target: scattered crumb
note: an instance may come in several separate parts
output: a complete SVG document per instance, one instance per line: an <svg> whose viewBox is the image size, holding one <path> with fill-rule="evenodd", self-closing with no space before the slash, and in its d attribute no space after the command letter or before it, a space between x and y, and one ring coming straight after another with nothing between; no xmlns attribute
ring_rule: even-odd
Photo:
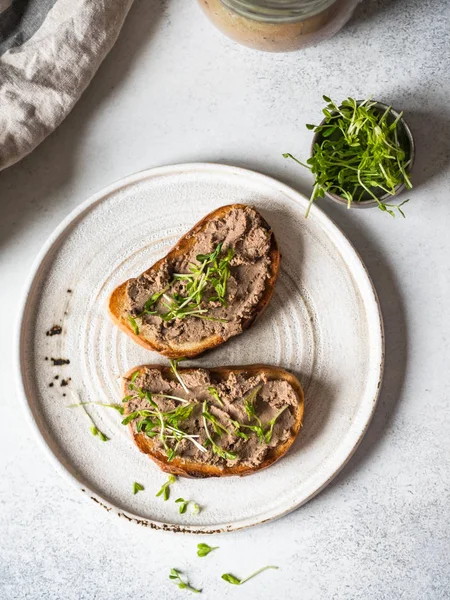
<svg viewBox="0 0 450 600"><path fill-rule="evenodd" d="M69 383L71 380L71 378L66 378L68 379L63 379L61 382L61 387L65 387L69 385Z"/></svg>
<svg viewBox="0 0 450 600"><path fill-rule="evenodd" d="M52 383L51 381L49 384L49 387L53 387L54 385L53 381Z"/></svg>
<svg viewBox="0 0 450 600"><path fill-rule="evenodd" d="M61 395L64 397L66 397L66 394L64 393Z"/></svg>
<svg viewBox="0 0 450 600"><path fill-rule="evenodd" d="M59 375L57 375L53 378L56 380L60 379L59 378Z"/></svg>
<svg viewBox="0 0 450 600"><path fill-rule="evenodd" d="M47 355L45 358L46 362L48 359Z"/></svg>
<svg viewBox="0 0 450 600"><path fill-rule="evenodd" d="M67 289L67 293L72 293L72 290L71 289Z"/></svg>
<svg viewBox="0 0 450 600"><path fill-rule="evenodd" d="M52 363L53 361L53 366L59 366L71 363L69 359L57 358L51 358Z"/></svg>
<svg viewBox="0 0 450 600"><path fill-rule="evenodd" d="M59 325L54 325L53 327L46 332L46 336L51 336L58 335L62 333L62 327Z"/></svg>

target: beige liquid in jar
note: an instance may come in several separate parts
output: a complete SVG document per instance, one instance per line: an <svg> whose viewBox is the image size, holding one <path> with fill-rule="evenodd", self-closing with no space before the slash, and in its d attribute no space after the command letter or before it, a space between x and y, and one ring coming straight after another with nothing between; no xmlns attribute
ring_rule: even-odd
<svg viewBox="0 0 450 600"><path fill-rule="evenodd" d="M271 22L267 20L254 19L242 15L223 4L221 0L198 0L202 9L217 28L230 38L246 46L260 50L274 52L282 52L293 51L316 44L325 39L330 37L340 30L350 17L359 0L337 0L320 12L306 18L295 20Z"/></svg>

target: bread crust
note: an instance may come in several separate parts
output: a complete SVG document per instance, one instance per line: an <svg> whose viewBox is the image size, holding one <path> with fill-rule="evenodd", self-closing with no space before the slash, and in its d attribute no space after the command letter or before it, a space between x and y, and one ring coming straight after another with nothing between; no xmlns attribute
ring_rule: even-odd
<svg viewBox="0 0 450 600"><path fill-rule="evenodd" d="M293 374L279 367L259 364L252 365L216 367L204 370L214 374L216 378L226 379L230 373L255 375L264 373L269 380L286 380L293 388L299 399L294 424L291 428L289 438L281 444L271 450L262 464L256 467L250 467L246 465L237 465L232 467L203 464L185 460L181 457L175 457L170 463L165 455L155 448L154 441L143 433L135 433L130 425L130 431L136 444L142 453L146 454L165 472L175 475L193 478L222 477L229 476L247 476L266 468L270 466L286 454L299 434L303 419L304 409L304 394L301 384ZM170 367L150 364L136 366L129 370L123 377L123 395L126 394L126 381L133 373L142 368L158 369L166 376L172 373ZM178 368L180 375L197 370L194 368Z"/></svg>
<svg viewBox="0 0 450 600"><path fill-rule="evenodd" d="M175 339L169 343L143 337L134 333L127 317L127 286L129 279L116 288L112 293L108 302L108 312L113 322L134 341L146 349L155 351L169 358L175 359L184 357L192 358L220 345L226 341L222 336L215 334L199 342L178 344ZM234 209L242 209L248 206L243 204L231 204L217 209L208 214L180 239L167 255L158 261L143 273L149 274L158 270L165 259L174 260L188 253L196 243L197 235L205 228L209 221L223 218ZM271 235L271 243L269 252L270 264L270 271L263 294L250 315L242 324L242 331L248 329L268 304L273 294L280 264L280 254L274 233L260 214L264 226Z"/></svg>

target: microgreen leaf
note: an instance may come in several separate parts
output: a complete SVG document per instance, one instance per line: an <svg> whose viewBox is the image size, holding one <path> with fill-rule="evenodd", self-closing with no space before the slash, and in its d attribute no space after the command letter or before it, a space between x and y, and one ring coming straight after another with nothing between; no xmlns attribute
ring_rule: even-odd
<svg viewBox="0 0 450 600"><path fill-rule="evenodd" d="M212 547L207 544L203 543L199 543L197 546L197 556L201 557L205 557L206 556L212 551L219 548L220 547Z"/></svg>
<svg viewBox="0 0 450 600"><path fill-rule="evenodd" d="M202 414L212 425L215 433L219 435L219 436L223 434L224 433L231 434L231 432L219 421L220 420L208 411L203 411Z"/></svg>
<svg viewBox="0 0 450 600"><path fill-rule="evenodd" d="M135 319L132 315L128 314L128 319L135 335L139 335L139 327Z"/></svg>
<svg viewBox="0 0 450 600"><path fill-rule="evenodd" d="M211 386L207 388L209 393L219 404L219 405L223 407L225 405L219 396L218 390L214 387Z"/></svg>
<svg viewBox="0 0 450 600"><path fill-rule="evenodd" d="M243 425L236 420L231 419L231 423L232 423L235 429L233 434L247 441L249 439L249 435L248 435L240 430Z"/></svg>
<svg viewBox="0 0 450 600"><path fill-rule="evenodd" d="M188 504L189 503L182 498L178 498L175 502L180 504L179 509L179 513L182 514L186 512Z"/></svg>
<svg viewBox="0 0 450 600"><path fill-rule="evenodd" d="M131 382L135 382L140 373L139 369L138 371L137 369L131 376L130 378Z"/></svg>
<svg viewBox="0 0 450 600"><path fill-rule="evenodd" d="M264 440L266 444L269 444L272 438L274 426L276 422L281 415L288 407L286 404L285 406L281 408L279 412L266 424L266 430L264 436Z"/></svg>
<svg viewBox="0 0 450 600"><path fill-rule="evenodd" d="M261 420L256 413L255 404L256 399L259 392L262 386L260 386L253 389L244 400L244 405L246 413L250 421L256 421L256 424L250 425L242 425L240 426L255 432L258 437L260 442L263 443L264 441L264 432Z"/></svg>
<svg viewBox="0 0 450 600"><path fill-rule="evenodd" d="M196 260L201 263L208 263L212 262L216 259L220 252L222 248L224 242L220 242L216 247L214 251L209 254L200 254L196 256Z"/></svg>
<svg viewBox="0 0 450 600"><path fill-rule="evenodd" d="M241 583L241 580L240 580L231 574L227 573L222 575L222 579L226 581L231 584L238 585L242 584Z"/></svg>
<svg viewBox="0 0 450 600"><path fill-rule="evenodd" d="M199 505L193 501L189 500L185 500L181 497L175 500L175 502L179 504L179 513L182 514L186 513L187 509L189 505L192 505L192 512L193 514L197 514L199 513L201 509Z"/></svg>
<svg viewBox="0 0 450 600"><path fill-rule="evenodd" d="M247 577L243 579L239 579L233 575L229 573L222 575L222 579L233 585L241 585L259 574L264 571L268 569L278 569L278 567L269 565L262 568L256 571Z"/></svg>
<svg viewBox="0 0 450 600"><path fill-rule="evenodd" d="M163 495L164 502L168 500L170 495L170 485L171 485L176 482L176 477L173 475L169 475L167 482L164 483L161 488L156 494L156 497Z"/></svg>
<svg viewBox="0 0 450 600"><path fill-rule="evenodd" d="M90 428L91 433L96 437L100 437L99 438L102 442L106 442L110 440L111 439L107 436L100 430L94 425L93 424Z"/></svg>
<svg viewBox="0 0 450 600"><path fill-rule="evenodd" d="M103 433L103 432L99 430L98 432L98 436L101 440L102 442L106 442L110 440L110 438Z"/></svg>
<svg viewBox="0 0 450 600"><path fill-rule="evenodd" d="M144 307L144 312L149 312L151 307L155 305L162 295L166 292L167 292L170 286L166 286L163 290L160 291L155 293L145 302Z"/></svg>
<svg viewBox="0 0 450 600"><path fill-rule="evenodd" d="M144 486L141 484L137 482L133 482L133 494L136 495L139 491L143 491L144 490Z"/></svg>
<svg viewBox="0 0 450 600"><path fill-rule="evenodd" d="M170 571L169 578L175 582L180 589L185 589L189 591L191 591L195 593L199 593L202 591L200 590L192 587L188 582L184 582L181 578L181 573L176 569L172 568Z"/></svg>
<svg viewBox="0 0 450 600"><path fill-rule="evenodd" d="M207 419L211 420L211 418L215 419L208 410L207 403L205 399L202 406L202 415L203 423L206 435L209 442L211 446L213 453L227 460L234 460L238 457L236 453L227 451L217 445L213 438L211 436L207 423Z"/></svg>
<svg viewBox="0 0 450 600"><path fill-rule="evenodd" d="M186 359L184 358L180 358L178 359L174 359L170 360L170 363L171 369L173 373L179 382L185 392L189 395L190 391L185 384L178 371L178 364L182 361Z"/></svg>

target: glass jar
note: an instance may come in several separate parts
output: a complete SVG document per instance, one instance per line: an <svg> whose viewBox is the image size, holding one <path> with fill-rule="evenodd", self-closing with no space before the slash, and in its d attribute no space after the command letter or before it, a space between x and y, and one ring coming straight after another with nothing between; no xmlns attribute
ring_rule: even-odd
<svg viewBox="0 0 450 600"><path fill-rule="evenodd" d="M292 51L312 45L332 36L341 29L351 16L354 9L360 0L198 0L203 10L209 18L225 35L246 46L264 51L281 52Z"/></svg>

